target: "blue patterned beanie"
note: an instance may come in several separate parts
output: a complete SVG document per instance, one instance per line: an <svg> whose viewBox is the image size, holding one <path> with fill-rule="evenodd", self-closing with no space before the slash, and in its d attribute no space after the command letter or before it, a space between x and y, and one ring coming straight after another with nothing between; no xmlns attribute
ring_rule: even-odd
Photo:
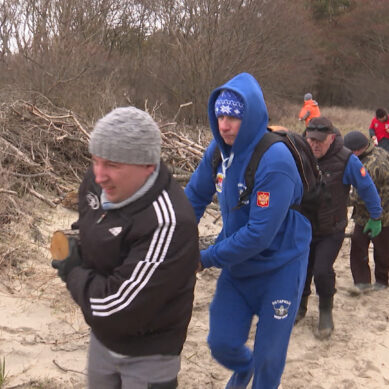
<svg viewBox="0 0 389 389"><path fill-rule="evenodd" d="M244 102L241 96L234 92L229 90L223 90L216 99L215 104L215 113L216 117L223 116L228 116L237 118L242 120L245 112L245 107Z"/></svg>

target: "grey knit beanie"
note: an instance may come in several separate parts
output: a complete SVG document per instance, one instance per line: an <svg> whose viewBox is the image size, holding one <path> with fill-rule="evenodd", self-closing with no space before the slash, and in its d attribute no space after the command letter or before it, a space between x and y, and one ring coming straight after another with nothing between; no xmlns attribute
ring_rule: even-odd
<svg viewBox="0 0 389 389"><path fill-rule="evenodd" d="M89 141L89 150L91 154L114 162L139 165L146 164L159 164L161 149L161 135L158 126L149 114L141 110L134 107L124 107L115 109L101 119L97 121Z"/></svg>
<svg viewBox="0 0 389 389"><path fill-rule="evenodd" d="M369 141L367 137L362 133L358 131L351 131L344 136L344 146L351 150L352 151L357 151L362 149L368 145Z"/></svg>
<svg viewBox="0 0 389 389"><path fill-rule="evenodd" d="M313 98L311 93L306 93L304 96L304 101L307 101L312 99Z"/></svg>

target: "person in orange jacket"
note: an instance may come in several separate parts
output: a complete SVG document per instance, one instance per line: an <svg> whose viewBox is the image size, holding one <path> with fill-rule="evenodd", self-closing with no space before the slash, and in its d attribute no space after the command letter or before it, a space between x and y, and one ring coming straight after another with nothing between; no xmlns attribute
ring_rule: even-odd
<svg viewBox="0 0 389 389"><path fill-rule="evenodd" d="M313 100L312 95L311 93L306 93L304 96L304 104L300 111L299 116L299 120L305 120L305 124L307 127L309 122L312 118L316 117L320 117L320 110L317 101Z"/></svg>

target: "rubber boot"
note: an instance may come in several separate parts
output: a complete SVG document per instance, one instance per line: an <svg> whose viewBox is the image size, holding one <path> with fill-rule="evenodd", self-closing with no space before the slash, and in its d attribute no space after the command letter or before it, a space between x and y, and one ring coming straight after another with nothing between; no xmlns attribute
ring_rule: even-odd
<svg viewBox="0 0 389 389"><path fill-rule="evenodd" d="M307 311L308 297L310 296L303 296L301 299L301 300L297 314L295 320L294 324L296 324L305 317Z"/></svg>
<svg viewBox="0 0 389 389"><path fill-rule="evenodd" d="M332 316L333 300L333 296L329 297L319 297L319 323L317 331L315 334L316 337L321 340L328 339L331 335L334 329L334 325Z"/></svg>

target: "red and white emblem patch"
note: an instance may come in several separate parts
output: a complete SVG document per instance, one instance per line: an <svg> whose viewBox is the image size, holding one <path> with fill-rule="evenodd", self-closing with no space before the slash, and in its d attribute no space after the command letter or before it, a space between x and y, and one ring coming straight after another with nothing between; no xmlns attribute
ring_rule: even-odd
<svg viewBox="0 0 389 389"><path fill-rule="evenodd" d="M215 184L217 192L220 193L222 192L223 182L224 177L222 173L218 173L216 178L216 182Z"/></svg>
<svg viewBox="0 0 389 389"><path fill-rule="evenodd" d="M365 177L366 175L366 169L363 167L361 167L360 172L362 177Z"/></svg>
<svg viewBox="0 0 389 389"><path fill-rule="evenodd" d="M270 197L270 193L268 192L264 192L261 191L257 192L257 206L262 207L268 207L269 205Z"/></svg>

